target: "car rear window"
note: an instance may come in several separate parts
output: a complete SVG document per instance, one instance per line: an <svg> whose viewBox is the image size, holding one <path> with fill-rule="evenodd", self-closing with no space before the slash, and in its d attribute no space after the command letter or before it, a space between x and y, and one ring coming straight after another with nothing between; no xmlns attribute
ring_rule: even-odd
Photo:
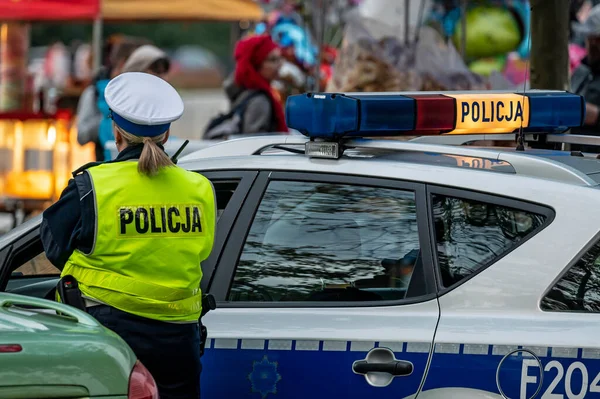
<svg viewBox="0 0 600 399"><path fill-rule="evenodd" d="M547 311L562 311L585 312L597 313L600 312L600 240L598 240L558 281L543 298L540 305L541 309Z"/></svg>
<svg viewBox="0 0 600 399"><path fill-rule="evenodd" d="M447 288L456 285L490 265L517 247L521 242L535 234L544 226L547 216L515 208L490 203L443 195L433 194L432 201L438 269L440 273L443 287Z"/></svg>

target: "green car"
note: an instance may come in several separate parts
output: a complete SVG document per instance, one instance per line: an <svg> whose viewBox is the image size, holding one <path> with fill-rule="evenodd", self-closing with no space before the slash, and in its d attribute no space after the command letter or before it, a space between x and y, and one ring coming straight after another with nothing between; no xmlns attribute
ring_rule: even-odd
<svg viewBox="0 0 600 399"><path fill-rule="evenodd" d="M91 316L73 307L48 300L0 292L0 398L8 399L35 398L81 398L126 399L159 398L155 382L148 370L139 362L130 347L117 335L104 327Z"/></svg>

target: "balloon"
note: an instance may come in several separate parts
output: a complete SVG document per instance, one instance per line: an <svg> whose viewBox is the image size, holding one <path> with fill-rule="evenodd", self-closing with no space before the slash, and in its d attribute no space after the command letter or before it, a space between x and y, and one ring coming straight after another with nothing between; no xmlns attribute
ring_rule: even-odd
<svg viewBox="0 0 600 399"><path fill-rule="evenodd" d="M516 50L521 43L523 38L517 21L511 12L507 9L496 7L488 7L487 6L471 8L467 13L466 19L467 25L466 31L467 31L466 56L469 58L478 58L494 56L500 54L505 54ZM452 39L458 49L461 45L462 29L457 25Z"/></svg>
<svg viewBox="0 0 600 399"><path fill-rule="evenodd" d="M485 76L490 76L492 72L496 71L498 72L502 72L506 64L506 57L501 56L499 57L484 58L475 61L469 64L469 69L473 72L480 75Z"/></svg>
<svg viewBox="0 0 600 399"><path fill-rule="evenodd" d="M313 44L307 32L303 28L292 22L283 21L285 22L278 22L272 29L272 38L278 43L283 46L293 46L295 55L299 62L311 66L315 65L317 52L316 46Z"/></svg>

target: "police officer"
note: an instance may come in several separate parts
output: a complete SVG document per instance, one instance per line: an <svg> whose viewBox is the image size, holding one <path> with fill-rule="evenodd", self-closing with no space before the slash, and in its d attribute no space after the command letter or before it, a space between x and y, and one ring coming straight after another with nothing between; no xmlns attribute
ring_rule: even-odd
<svg viewBox="0 0 600 399"><path fill-rule="evenodd" d="M201 262L209 256L213 244L216 219L215 194L211 183L203 176L175 166L162 148L169 136L170 123L180 118L184 109L182 100L174 88L159 77L144 73L125 73L111 80L106 89L106 100L111 110L115 140L120 153L114 161L88 164L77 171L58 201L44 212L41 230L43 245L49 260L62 270L62 280L74 278L89 313L124 339L155 378L161 398L198 398L200 393L200 351L199 320L201 313Z"/></svg>

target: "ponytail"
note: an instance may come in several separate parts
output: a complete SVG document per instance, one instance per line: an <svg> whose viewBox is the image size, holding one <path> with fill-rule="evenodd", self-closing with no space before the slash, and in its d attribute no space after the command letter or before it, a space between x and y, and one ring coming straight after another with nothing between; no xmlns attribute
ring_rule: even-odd
<svg viewBox="0 0 600 399"><path fill-rule="evenodd" d="M167 167L174 166L174 164L169 157L157 144L165 140L166 132L160 135L152 137L142 137L136 136L127 132L115 125L115 127L123 137L124 140L129 144L139 144L143 143L143 149L138 162L138 172L147 176L155 176L162 168Z"/></svg>

